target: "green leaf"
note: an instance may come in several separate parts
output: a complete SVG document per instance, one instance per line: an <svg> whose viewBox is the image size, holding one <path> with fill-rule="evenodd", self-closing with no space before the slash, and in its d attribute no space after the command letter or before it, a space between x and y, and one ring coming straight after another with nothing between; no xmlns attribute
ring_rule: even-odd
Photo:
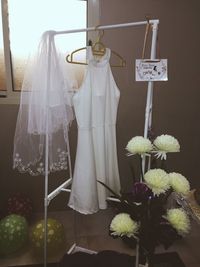
<svg viewBox="0 0 200 267"><path fill-rule="evenodd" d="M109 187L104 183L98 180L97 181L102 185L109 191L118 199L123 202L124 202L123 198L119 195L116 193Z"/></svg>

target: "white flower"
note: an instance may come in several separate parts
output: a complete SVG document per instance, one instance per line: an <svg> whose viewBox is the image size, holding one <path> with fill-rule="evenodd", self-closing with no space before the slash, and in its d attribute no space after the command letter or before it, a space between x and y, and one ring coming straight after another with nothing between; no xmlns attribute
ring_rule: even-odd
<svg viewBox="0 0 200 267"><path fill-rule="evenodd" d="M159 136L154 140L154 143L153 143L157 149L158 150L168 152L180 152L180 145L177 139L170 135L164 134Z"/></svg>
<svg viewBox="0 0 200 267"><path fill-rule="evenodd" d="M157 158L161 157L161 159L166 159L166 153L173 152L180 152L180 145L177 139L170 135L163 135L165 134L158 136L154 141L153 143L155 148L155 151Z"/></svg>
<svg viewBox="0 0 200 267"><path fill-rule="evenodd" d="M190 189L190 185L187 179L182 175L178 173L172 172L173 173L169 173L170 183L171 186L175 192L186 195L188 193Z"/></svg>
<svg viewBox="0 0 200 267"><path fill-rule="evenodd" d="M148 153L152 150L153 146L150 140L141 136L135 136L137 137L133 137L128 143L126 149L132 154L130 155L138 154L142 155L143 154Z"/></svg>
<svg viewBox="0 0 200 267"><path fill-rule="evenodd" d="M121 213L117 215L113 218L113 219L110 225L110 229L112 232L111 234L115 236L126 236L128 237L135 236L139 228L139 227L138 223L132 220L129 214L125 213Z"/></svg>
<svg viewBox="0 0 200 267"><path fill-rule="evenodd" d="M144 176L144 180L146 181L147 186L151 189L155 196L156 195L160 195L161 193L165 193L169 188L170 186L169 181L169 177L167 173L164 170L160 169L152 169L147 172L146 172Z"/></svg>
<svg viewBox="0 0 200 267"><path fill-rule="evenodd" d="M189 232L190 228L190 222L188 217L186 213L183 209L179 208L174 208L176 209L170 209L167 211L167 215L165 217L170 223L177 231L180 235L183 235Z"/></svg>

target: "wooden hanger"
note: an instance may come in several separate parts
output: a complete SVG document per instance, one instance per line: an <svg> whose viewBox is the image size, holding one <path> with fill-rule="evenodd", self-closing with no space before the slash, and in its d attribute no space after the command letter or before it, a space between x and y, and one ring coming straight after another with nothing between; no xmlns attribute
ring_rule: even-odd
<svg viewBox="0 0 200 267"><path fill-rule="evenodd" d="M102 43L101 38L103 37L104 33L104 32L102 29L101 31L96 42L92 45L91 46L93 55L98 57L102 57L106 52L106 48L104 44ZM79 53L79 52L87 49L87 47L83 47L78 49L77 49L72 52L66 56L66 60L67 62L72 64L87 65L87 63L85 62L78 61L74 59L74 55ZM111 54L115 56L118 60L118 63L114 64L111 64L111 67L125 67L126 65L126 61L122 58L124 57L120 56L117 52L111 50ZM97 25L96 30L100 31L99 30L98 27Z"/></svg>

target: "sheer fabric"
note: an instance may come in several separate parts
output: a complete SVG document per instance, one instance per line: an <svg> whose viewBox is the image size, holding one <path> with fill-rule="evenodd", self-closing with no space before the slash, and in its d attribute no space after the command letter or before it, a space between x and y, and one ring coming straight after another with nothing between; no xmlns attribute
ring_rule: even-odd
<svg viewBox="0 0 200 267"><path fill-rule="evenodd" d="M21 98L14 140L13 167L18 169L21 172L28 172L32 175L37 175L44 174L45 144L46 137L48 136L49 166L49 172L66 169L67 167L67 158L68 130L70 122L74 119L71 103L72 86L76 86L74 82L69 82L69 78L67 73L66 64L64 61L65 57L58 53L55 44L53 31L48 31L43 34L36 54L29 59L26 70L22 87Z"/></svg>

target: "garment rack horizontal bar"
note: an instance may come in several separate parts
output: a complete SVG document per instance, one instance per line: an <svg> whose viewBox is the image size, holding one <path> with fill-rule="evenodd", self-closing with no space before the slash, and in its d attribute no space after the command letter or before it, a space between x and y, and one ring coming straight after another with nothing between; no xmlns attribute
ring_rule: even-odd
<svg viewBox="0 0 200 267"><path fill-rule="evenodd" d="M159 20L157 19L152 19L154 20L136 22L124 23L120 24L106 25L98 26L98 30L102 29L103 30L118 28L132 27L135 26L145 25L149 22L151 24L159 24ZM59 31L54 31L55 36L56 35L60 34L64 34L80 32L94 31L97 30L97 27L89 27L87 28L75 29L71 30Z"/></svg>
<svg viewBox="0 0 200 267"><path fill-rule="evenodd" d="M107 200L115 202L120 202L120 200L114 197L107 197ZM62 188L61 191L69 193L71 192L71 189L66 188Z"/></svg>
<svg viewBox="0 0 200 267"><path fill-rule="evenodd" d="M74 243L67 252L67 254L72 254L76 247L76 243Z"/></svg>
<svg viewBox="0 0 200 267"><path fill-rule="evenodd" d="M56 197L59 193L63 191L63 189L69 186L69 184L70 186L72 182L72 178L69 179L63 183L49 194L48 193L47 199L48 205L52 199Z"/></svg>
<svg viewBox="0 0 200 267"><path fill-rule="evenodd" d="M120 202L120 200L114 197L107 197L107 200L115 202Z"/></svg>
<svg viewBox="0 0 200 267"><path fill-rule="evenodd" d="M62 188L61 191L65 192L69 192L70 194L71 190L71 189L66 188Z"/></svg>

